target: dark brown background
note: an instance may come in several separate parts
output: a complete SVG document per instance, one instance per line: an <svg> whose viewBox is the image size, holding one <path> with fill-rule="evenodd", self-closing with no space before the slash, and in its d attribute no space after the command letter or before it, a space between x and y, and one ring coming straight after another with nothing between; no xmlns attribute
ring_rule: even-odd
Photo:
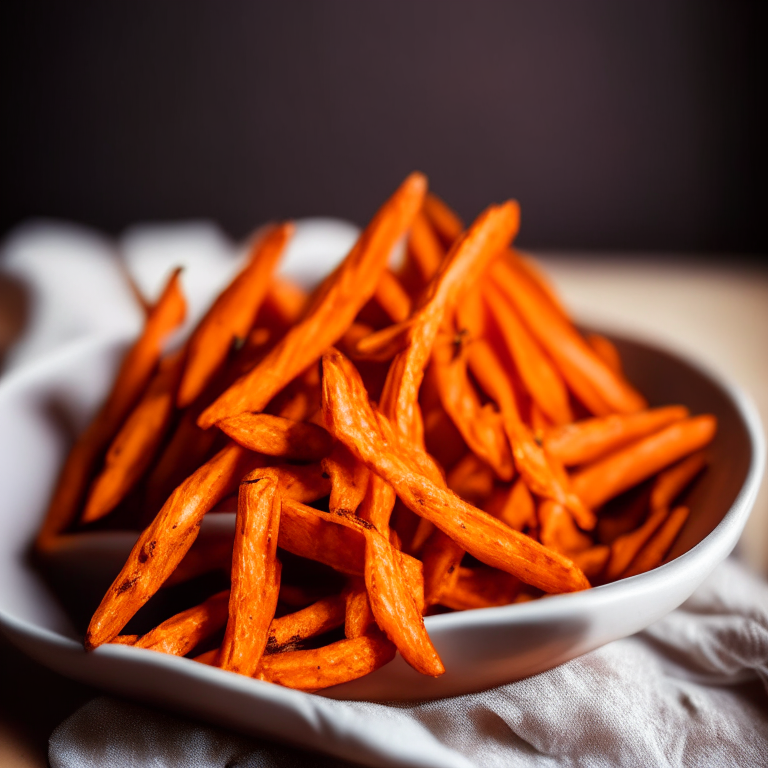
<svg viewBox="0 0 768 768"><path fill-rule="evenodd" d="M478 0L211 2L6 2L2 11L3 109L0 233L28 216L62 216L115 232L138 220L210 217L237 237L267 218L327 214L364 221L407 172L418 167L429 175L433 186L469 219L490 201L516 196L524 209L520 243L537 248L628 249L766 253L765 123L758 120L758 102L764 100L762 30L756 2L615 2L611 0L496 2Z"/></svg>

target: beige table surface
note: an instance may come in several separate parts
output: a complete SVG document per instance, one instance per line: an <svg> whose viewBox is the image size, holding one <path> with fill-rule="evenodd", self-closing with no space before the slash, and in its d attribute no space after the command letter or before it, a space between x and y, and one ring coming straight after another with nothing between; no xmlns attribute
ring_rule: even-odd
<svg viewBox="0 0 768 768"><path fill-rule="evenodd" d="M571 311L583 322L654 340L724 372L750 394L757 406L764 424L768 424L768 270L721 257L715 260L637 255L595 257L588 254L542 254L540 258ZM97 691L65 679L30 660L0 638L0 767L5 768L28 768L47 765L47 738L56 725L94 695ZM764 483L739 548L743 557L755 569L768 576L768 485ZM0 284L0 346L13 319L7 316L16 307Z"/></svg>

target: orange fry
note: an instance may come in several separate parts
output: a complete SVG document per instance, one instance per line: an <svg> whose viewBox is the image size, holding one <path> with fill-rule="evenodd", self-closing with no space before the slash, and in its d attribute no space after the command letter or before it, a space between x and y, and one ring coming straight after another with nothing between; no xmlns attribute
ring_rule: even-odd
<svg viewBox="0 0 768 768"><path fill-rule="evenodd" d="M336 595L323 598L299 611L273 619L270 625L266 653L273 653L312 637L322 634L343 624L345 615L345 601L341 596Z"/></svg>
<svg viewBox="0 0 768 768"><path fill-rule="evenodd" d="M626 578L646 572L660 565L672 546L689 515L689 510L685 507L676 507L668 516L656 532L634 559L627 570L621 576Z"/></svg>
<svg viewBox="0 0 768 768"><path fill-rule="evenodd" d="M183 482L173 493L150 525L143 531L123 567L94 614L86 634L85 647L90 650L114 638L131 618L163 584L195 541L202 518L214 505L234 491L242 476L264 460L256 454L250 454L235 444L230 444Z"/></svg>
<svg viewBox="0 0 768 768"><path fill-rule="evenodd" d="M255 676L259 679L279 684L287 687L311 692L356 679L376 670L391 661L395 655L395 646L380 632L373 630L368 634L352 639L341 640L319 649L295 651L266 655L262 658L260 668Z"/></svg>
<svg viewBox="0 0 768 768"><path fill-rule="evenodd" d="M364 464L356 459L342 443L335 443L332 451L322 462L323 471L329 476L331 484L329 507L331 513L340 510L352 513L356 511L365 496L368 485L370 472Z"/></svg>
<svg viewBox="0 0 768 768"><path fill-rule="evenodd" d="M229 598L229 590L225 590L212 596L201 604L175 615L141 637L135 642L135 646L179 656L185 656L206 639L225 626L227 617L227 606Z"/></svg>
<svg viewBox="0 0 768 768"><path fill-rule="evenodd" d="M660 473L654 483L650 498L650 506L651 510L663 508L668 509L676 499L706 465L706 455L704 450L691 455L676 465Z"/></svg>
<svg viewBox="0 0 768 768"><path fill-rule="evenodd" d="M505 605L512 603L519 593L520 583L516 578L505 573L487 567L465 568L461 566L458 570L458 576L451 588L443 593L440 599L440 603L454 610L467 610Z"/></svg>
<svg viewBox="0 0 768 768"><path fill-rule="evenodd" d="M587 335L586 339L590 346L602 361L617 375L623 376L623 370L619 353L615 345L607 338L599 334L592 333Z"/></svg>
<svg viewBox="0 0 768 768"><path fill-rule="evenodd" d="M115 435L128 414L139 399L150 380L161 354L163 344L167 336L183 322L186 311L186 303L180 288L179 270L174 270L159 299L147 316L142 334L125 355L118 371L113 388L92 422L75 442L61 471L42 527L36 541L36 546L43 551L54 544L55 538L73 523L79 506L85 493L96 461Z"/></svg>
<svg viewBox="0 0 768 768"><path fill-rule="evenodd" d="M374 293L374 298L394 324L404 321L409 317L411 310L411 299L394 274L390 269L385 269L381 274Z"/></svg>
<svg viewBox="0 0 768 768"><path fill-rule="evenodd" d="M332 438L323 428L314 424L264 413L243 413L238 415L221 420L217 425L223 432L240 445L252 451L266 455L277 456L290 460L301 461L318 461L329 454L333 444Z"/></svg>
<svg viewBox="0 0 768 768"><path fill-rule="evenodd" d="M566 466L582 464L592 461L635 440L658 431L670 424L683 419L689 415L688 409L682 406L669 406L629 414L613 414L608 416L589 419L571 424L547 429L544 435L544 446L548 453L557 458Z"/></svg>
<svg viewBox="0 0 768 768"><path fill-rule="evenodd" d="M485 288L483 295L500 336L503 340L525 386L532 399L555 424L567 424L573 420L566 387L561 376L519 318L514 308L507 302L506 297L490 282Z"/></svg>
<svg viewBox="0 0 768 768"><path fill-rule="evenodd" d="M347 639L353 639L364 635L375 621L368 596L364 578L351 577L349 586L345 592L345 635Z"/></svg>
<svg viewBox="0 0 768 768"><path fill-rule="evenodd" d="M247 264L226 289L221 293L198 325L188 342L188 357L178 393L178 406L183 409L199 396L226 359L234 339L245 337L252 326L269 287L271 276L294 230L293 225L288 223L272 227L254 241Z"/></svg>
<svg viewBox="0 0 768 768"><path fill-rule="evenodd" d="M258 469L256 476L250 474L240 482L232 564L232 584L229 602L229 616L217 663L221 668L251 676L256 670L267 643L270 627L276 608L280 583L281 564L277 557L277 547L281 505L276 477L258 475Z"/></svg>
<svg viewBox="0 0 768 768"><path fill-rule="evenodd" d="M104 467L93 483L81 519L83 523L91 522L108 514L143 475L150 464L164 437L173 413L175 394L184 361L183 352L179 351L162 361L159 368L144 394L112 442L107 452Z"/></svg>
<svg viewBox="0 0 768 768"><path fill-rule="evenodd" d="M597 356L572 325L565 320L537 291L531 289L529 279L507 261L497 260L492 267L492 275L497 285L510 298L531 332L558 366L566 382L579 399L596 415L606 415L611 412L633 412L645 408L645 401L623 378L618 376Z"/></svg>
<svg viewBox="0 0 768 768"><path fill-rule="evenodd" d="M675 462L707 445L714 437L717 422L714 416L702 415L674 423L655 433L639 440L585 467L573 477L573 489L590 507L597 507Z"/></svg>
<svg viewBox="0 0 768 768"><path fill-rule="evenodd" d="M445 251L427 217L420 211L415 217L408 235L408 251L416 266L422 280L425 284L429 282L437 271L445 256Z"/></svg>
<svg viewBox="0 0 768 768"><path fill-rule="evenodd" d="M206 428L223 419L247 411L257 412L262 410L277 392L320 356L325 349L338 341L373 294L394 246L410 225L420 206L426 190L426 180L421 174L411 174L370 223L344 261L326 280L318 290L314 302L302 320L296 324L253 370L240 378L203 413L199 420L200 426Z"/></svg>
<svg viewBox="0 0 768 768"><path fill-rule="evenodd" d="M588 588L589 584L580 571L569 560L549 551L534 541L463 501L450 491L437 486L415 468L414 463L392 449L399 441L393 427L386 418L373 411L359 375L352 365L335 350L323 356L323 411L327 428L356 455L389 483L407 506L419 516L427 518L463 548L482 562L510 573L528 583L550 592L573 591Z"/></svg>
<svg viewBox="0 0 768 768"><path fill-rule="evenodd" d="M423 209L427 218L443 240L446 245L451 246L461 234L464 228L462 221L459 217L443 200L433 193L429 192L426 196Z"/></svg>

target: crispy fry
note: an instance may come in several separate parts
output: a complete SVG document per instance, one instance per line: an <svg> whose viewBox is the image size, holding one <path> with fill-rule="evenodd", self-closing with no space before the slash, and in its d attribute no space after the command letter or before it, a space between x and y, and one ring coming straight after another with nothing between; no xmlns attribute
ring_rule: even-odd
<svg viewBox="0 0 768 768"><path fill-rule="evenodd" d="M227 446L180 485L173 493L150 525L140 536L123 567L94 614L86 634L85 645L89 650L113 639L137 611L162 585L189 549L197 536L203 515L219 501L234 491L242 476L264 460L257 455L249 453L234 443Z"/></svg>
<svg viewBox="0 0 768 768"><path fill-rule="evenodd" d="M522 580L546 591L572 591L589 587L588 582L572 563L461 500L449 490L438 487L416 469L413 464L389 447L398 443L394 429L387 419L373 411L359 376L352 365L338 352L332 350L323 356L323 409L327 428L374 471L392 485L398 495L410 509L429 520L480 561L515 575Z"/></svg>
<svg viewBox="0 0 768 768"><path fill-rule="evenodd" d="M266 649L266 653L278 652L285 648L315 636L320 635L343 624L345 615L345 599L338 595L332 595L321 599L301 610L273 619L270 625Z"/></svg>
<svg viewBox="0 0 768 768"><path fill-rule="evenodd" d="M454 610L467 610L505 605L512 603L519 593L521 583L516 578L498 570L485 567L467 568L461 567L457 569L458 576L453 585L441 595L440 603Z"/></svg>
<svg viewBox="0 0 768 768"><path fill-rule="evenodd" d="M341 640L319 649L295 651L266 655L262 659L260 668L255 676L259 679L268 681L292 688L311 692L356 679L376 670L391 661L395 655L395 646L380 632L373 630L369 633L353 639Z"/></svg>
<svg viewBox="0 0 768 768"><path fill-rule="evenodd" d="M266 455L277 456L290 460L301 461L318 461L329 454L333 444L332 437L321 427L313 424L264 413L243 413L238 415L221 420L217 425L223 432L240 445L252 451Z"/></svg>
<svg viewBox="0 0 768 768"><path fill-rule="evenodd" d="M329 507L331 512L342 510L353 513L356 511L365 496L368 485L370 472L364 464L355 458L343 444L336 442L331 453L322 462L323 471L329 476L331 484Z"/></svg>
<svg viewBox="0 0 768 768"><path fill-rule="evenodd" d="M423 209L426 216L447 246L451 246L461 234L464 228L462 221L456 213L441 199L435 194L430 192L426 196Z"/></svg>
<svg viewBox="0 0 768 768"><path fill-rule="evenodd" d="M619 377L605 365L578 333L538 292L530 289L530 280L507 261L497 260L492 267L491 273L496 284L512 301L530 331L556 363L570 388L583 403L596 415L606 415L611 412L629 413L645 408L645 401L623 378Z"/></svg>
<svg viewBox="0 0 768 768"><path fill-rule="evenodd" d="M676 465L660 473L655 482L652 489L649 502L651 510L663 508L668 509L677 498L706 465L706 455L704 451L700 451L691 455Z"/></svg>
<svg viewBox="0 0 768 768"><path fill-rule="evenodd" d="M491 316L501 337L505 343L510 356L513 360L524 384L532 399L555 424L567 424L573 420L566 387L561 376L521 321L512 305L507 302L505 296L490 282L484 289L483 296L489 307Z"/></svg>
<svg viewBox="0 0 768 768"><path fill-rule="evenodd" d="M268 287L266 295L257 317L257 323L273 329L277 329L283 332L287 330L299 320L307 301L307 294L303 289L288 280L274 276Z"/></svg>
<svg viewBox="0 0 768 768"><path fill-rule="evenodd" d="M526 528L538 527L535 504L530 492L522 478L518 478L508 490L503 504L495 515L497 517L515 530L522 531Z"/></svg>
<svg viewBox="0 0 768 768"><path fill-rule="evenodd" d="M136 641L134 646L179 656L185 656L195 649L198 645L225 626L227 618L227 606L229 599L229 590L225 590L214 595L199 605L181 612L162 623Z"/></svg>
<svg viewBox="0 0 768 768"><path fill-rule="evenodd" d="M349 585L345 592L345 635L348 640L363 636L375 622L364 578L351 577Z"/></svg>
<svg viewBox="0 0 768 768"><path fill-rule="evenodd" d="M640 574L659 566L663 561L673 544L689 515L689 509L681 506L676 508L670 513L656 532L634 559L627 570L621 576L625 578Z"/></svg>
<svg viewBox="0 0 768 768"><path fill-rule="evenodd" d="M605 581L612 581L620 577L627 569L632 561L669 515L669 510L665 506L654 509L642 525L634 530L616 538L611 545L610 556L605 573Z"/></svg>
<svg viewBox="0 0 768 768"><path fill-rule="evenodd" d="M270 627L276 608L280 583L281 564L277 557L278 534L281 508L277 476L265 475L265 470L257 470L255 475L251 472L240 484L233 554L232 584L229 602L229 616L217 664L222 668L251 676L256 670L267 643Z"/></svg>
<svg viewBox="0 0 768 768"><path fill-rule="evenodd" d="M179 351L161 362L158 370L141 399L112 442L107 452L104 467L93 483L80 520L84 523L91 522L104 516L112 510L143 475L150 464L167 430L173 413L175 394L184 361L183 352Z"/></svg>
<svg viewBox="0 0 768 768"><path fill-rule="evenodd" d="M203 391L226 359L234 339L245 337L255 321L259 308L267 293L271 276L294 230L293 225L288 223L271 227L254 241L247 265L219 296L197 326L188 343L187 361L179 388L178 405L181 409L193 402Z"/></svg>
<svg viewBox="0 0 768 768"><path fill-rule="evenodd" d="M415 217L408 236L408 251L419 273L423 284L428 283L440 267L446 253L443 246L436 235L432 225L422 210L421 210Z"/></svg>
<svg viewBox="0 0 768 768"><path fill-rule="evenodd" d="M167 336L183 322L186 311L186 303L180 288L179 270L174 270L159 299L147 316L142 333L123 358L112 389L92 422L75 442L61 471L42 527L36 541L36 546L41 552L54 545L56 536L64 531L74 522L96 462L114 436L148 384L161 354L163 344Z"/></svg>
<svg viewBox="0 0 768 768"><path fill-rule="evenodd" d="M656 433L641 439L585 467L573 477L573 488L589 506L596 507L673 463L707 445L714 436L716 428L716 418L709 415L703 415L676 422Z"/></svg>
<svg viewBox="0 0 768 768"><path fill-rule="evenodd" d="M257 412L262 410L277 392L321 355L325 349L339 340L362 307L374 293L380 275L386 266L391 250L410 225L420 206L426 190L426 179L419 174L411 174L374 218L344 261L319 289L314 303L305 315L252 371L240 378L200 416L199 426L206 428L223 419L247 411Z"/></svg>
<svg viewBox="0 0 768 768"><path fill-rule="evenodd" d="M544 435L544 446L549 454L557 458L566 466L574 466L592 461L635 440L658 431L670 424L683 419L689 415L688 409L682 406L668 406L629 414L613 414L608 416L589 419L574 423L548 429Z"/></svg>
<svg viewBox="0 0 768 768"><path fill-rule="evenodd" d="M393 323L403 322L409 317L411 310L411 299L394 274L391 270L385 269L381 274L374 293L374 298Z"/></svg>

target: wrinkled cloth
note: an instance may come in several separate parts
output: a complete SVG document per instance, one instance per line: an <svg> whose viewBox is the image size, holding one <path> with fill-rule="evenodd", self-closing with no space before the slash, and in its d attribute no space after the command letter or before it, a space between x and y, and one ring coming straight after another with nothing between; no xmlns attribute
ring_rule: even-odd
<svg viewBox="0 0 768 768"><path fill-rule="evenodd" d="M730 558L678 609L636 636L615 642L547 672L487 691L430 702L381 704L322 700L331 717L352 710L361 736L354 757L337 744L328 744L329 753L371 766L491 767L495 766L601 768L624 766L734 766L762 768L768 764L768 585ZM337 759L234 734L104 696L91 701L59 726L51 737L49 757L52 768L172 767L209 768L281 768L346 765ZM392 750L364 742L367 730L385 733Z"/></svg>

